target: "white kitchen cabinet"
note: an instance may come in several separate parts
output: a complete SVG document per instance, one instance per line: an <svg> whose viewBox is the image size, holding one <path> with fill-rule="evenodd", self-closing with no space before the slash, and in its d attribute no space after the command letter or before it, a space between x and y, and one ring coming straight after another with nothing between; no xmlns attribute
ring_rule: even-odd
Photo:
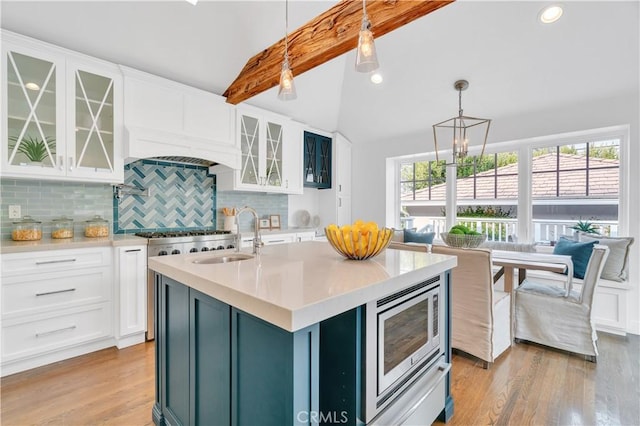
<svg viewBox="0 0 640 426"><path fill-rule="evenodd" d="M314 231L302 232L297 232L293 231L289 232L284 231L273 234L261 234L261 240L265 246L270 245L291 243L296 242L313 240L315 233ZM253 243L253 234L244 234L241 239L241 249L251 248Z"/></svg>
<svg viewBox="0 0 640 426"><path fill-rule="evenodd" d="M280 244L284 244L296 242L296 233L284 233L280 234L262 236L262 241L265 246L270 245Z"/></svg>
<svg viewBox="0 0 640 426"><path fill-rule="evenodd" d="M1 356L2 376L108 347L113 345L113 291L111 247L90 248L6 254L2 256L2 345Z"/></svg>
<svg viewBox="0 0 640 426"><path fill-rule="evenodd" d="M302 158L301 129L300 125L285 117L277 116L268 112L254 108L243 107L236 110L237 145L241 152L241 164L238 170L230 170L219 167L212 168L212 172L217 175L217 187L221 190L232 190L298 194L302 194Z"/></svg>
<svg viewBox="0 0 640 426"><path fill-rule="evenodd" d="M114 286L116 290L117 308L115 313L117 320L115 335L118 349L145 341L147 289L147 245L116 247L115 252L115 273L116 281Z"/></svg>
<svg viewBox="0 0 640 426"><path fill-rule="evenodd" d="M323 219L322 228L333 222L340 226L352 223L351 204L351 179L352 165L351 144L349 140L339 133L335 133L333 140L333 150L332 155L333 159L332 182L332 187L328 189L319 190L319 203L320 207L319 216Z"/></svg>
<svg viewBox="0 0 640 426"><path fill-rule="evenodd" d="M124 77L124 123L126 130L124 149L124 156L129 159L164 156L183 156L206 159L234 168L240 168L240 152L234 140L234 107L226 103L223 97L130 68L121 66Z"/></svg>
<svg viewBox="0 0 640 426"><path fill-rule="evenodd" d="M117 183L123 181L122 130L122 78L117 66L70 51L9 32L3 31L2 62L3 111L2 142L2 176L29 178L43 178Z"/></svg>
<svg viewBox="0 0 640 426"><path fill-rule="evenodd" d="M295 240L298 242L309 241L313 241L315 238L315 231L309 231L307 232L297 232L295 236Z"/></svg>

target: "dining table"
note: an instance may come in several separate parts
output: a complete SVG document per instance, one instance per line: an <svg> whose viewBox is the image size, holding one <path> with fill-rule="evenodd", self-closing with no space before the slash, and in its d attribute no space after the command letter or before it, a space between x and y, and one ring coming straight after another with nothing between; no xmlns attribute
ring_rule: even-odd
<svg viewBox="0 0 640 426"><path fill-rule="evenodd" d="M570 256L543 253L527 252L519 252L499 250L492 250L492 261L495 266L501 267L494 278L494 282L502 275L504 275L504 291L511 293L514 289L514 283L515 271L517 270L518 286L526 279L527 270L535 270L548 271L558 273L563 273L567 272L567 284L569 283L573 274L573 263Z"/></svg>

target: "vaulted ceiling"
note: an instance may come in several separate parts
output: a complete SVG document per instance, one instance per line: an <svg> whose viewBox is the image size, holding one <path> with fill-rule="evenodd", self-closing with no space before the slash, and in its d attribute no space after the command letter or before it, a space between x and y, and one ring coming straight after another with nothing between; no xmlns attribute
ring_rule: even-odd
<svg viewBox="0 0 640 426"><path fill-rule="evenodd" d="M372 142L422 133L429 135L433 123L449 118L457 113L457 93L453 88L454 80L469 79L470 87L463 95L463 106L466 114L495 119L492 126L500 126L501 118L628 93L637 93L639 89L639 5L638 1L622 2L564 1L564 16L553 25L539 24L536 16L548 2L457 1L375 40L384 81L381 85L371 84L368 75L355 72L353 51L295 77L298 99L287 102L276 100L277 87L249 99L247 103L285 114L319 129L340 131L355 143ZM231 84L249 58L284 37L285 1L200 1L195 7L185 1L96 1L4 1L0 2L0 21L3 28L220 94ZM289 27L292 31L332 6L334 1L293 1L289 1Z"/></svg>

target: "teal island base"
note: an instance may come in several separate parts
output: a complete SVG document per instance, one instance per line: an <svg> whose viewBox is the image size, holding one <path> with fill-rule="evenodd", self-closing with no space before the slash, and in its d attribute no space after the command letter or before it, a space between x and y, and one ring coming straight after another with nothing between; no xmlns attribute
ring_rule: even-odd
<svg viewBox="0 0 640 426"><path fill-rule="evenodd" d="M365 423L366 351L365 304L297 331L290 332L229 305L163 275L155 274L156 323L156 399L152 414L155 425L257 425L266 426L335 424L350 425L377 424L429 425L438 417L446 422L453 414L453 401L450 394L449 371L450 362L449 315L445 316L445 349L439 353L439 363L393 399L386 408L369 423ZM449 274L445 272L445 301L449 300Z"/></svg>

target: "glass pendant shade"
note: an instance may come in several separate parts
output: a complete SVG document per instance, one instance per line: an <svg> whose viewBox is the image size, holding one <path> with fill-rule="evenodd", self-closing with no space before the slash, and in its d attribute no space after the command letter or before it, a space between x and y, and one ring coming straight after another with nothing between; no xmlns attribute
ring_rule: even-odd
<svg viewBox="0 0 640 426"><path fill-rule="evenodd" d="M292 72L289 66L288 59L286 57L283 63L280 78L278 96L279 100L292 100L297 98L295 86Z"/></svg>
<svg viewBox="0 0 640 426"><path fill-rule="evenodd" d="M378 69L379 65L376 52L373 34L370 29L371 24L365 16L362 22L362 26L359 35L355 71L366 73Z"/></svg>
<svg viewBox="0 0 640 426"><path fill-rule="evenodd" d="M285 3L286 14L285 12L285 49L279 83L278 95L278 99L285 101L288 100L293 100L297 98L297 96L293 78L293 74L289 64L288 47L288 0Z"/></svg>

